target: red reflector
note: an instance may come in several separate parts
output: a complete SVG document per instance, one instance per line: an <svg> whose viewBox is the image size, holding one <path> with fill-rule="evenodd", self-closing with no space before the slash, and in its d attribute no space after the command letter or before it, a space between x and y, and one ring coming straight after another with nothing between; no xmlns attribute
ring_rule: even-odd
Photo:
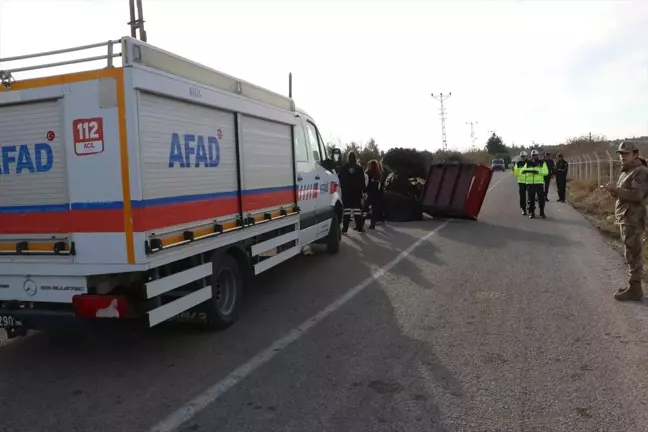
<svg viewBox="0 0 648 432"><path fill-rule="evenodd" d="M336 192L338 188L338 184L334 182L331 182L330 185L330 193L332 194Z"/></svg>
<svg viewBox="0 0 648 432"><path fill-rule="evenodd" d="M76 315L83 318L123 318L127 315L128 304L125 298L120 296L98 295L75 295L72 300L72 304Z"/></svg>

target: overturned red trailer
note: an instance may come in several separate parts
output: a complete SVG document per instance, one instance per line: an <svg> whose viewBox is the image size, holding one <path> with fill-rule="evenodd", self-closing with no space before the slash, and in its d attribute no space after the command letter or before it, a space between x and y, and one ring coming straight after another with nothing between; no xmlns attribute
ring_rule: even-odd
<svg viewBox="0 0 648 432"><path fill-rule="evenodd" d="M430 216L476 220L479 214L493 175L493 170L487 166L470 163L441 163L431 165L428 171L426 182L421 197L422 210Z"/></svg>

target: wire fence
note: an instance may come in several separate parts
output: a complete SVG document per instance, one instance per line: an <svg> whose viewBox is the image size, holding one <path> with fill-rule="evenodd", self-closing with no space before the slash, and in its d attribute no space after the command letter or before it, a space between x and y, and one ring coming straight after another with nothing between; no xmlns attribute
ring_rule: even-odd
<svg viewBox="0 0 648 432"><path fill-rule="evenodd" d="M571 180L577 180L596 181L598 185L606 184L612 182L616 182L621 172L621 162L615 148L610 148L605 150L586 152L576 155L572 154L565 157L569 165L568 178ZM644 149L645 145L639 146L642 157L647 155L648 146Z"/></svg>
<svg viewBox="0 0 648 432"><path fill-rule="evenodd" d="M587 180L591 181L595 180L599 185L614 182L618 179L621 171L621 164L618 156L610 150L606 150L605 153L594 152L582 154L577 156L569 156L565 158L569 165L568 178L572 180Z"/></svg>

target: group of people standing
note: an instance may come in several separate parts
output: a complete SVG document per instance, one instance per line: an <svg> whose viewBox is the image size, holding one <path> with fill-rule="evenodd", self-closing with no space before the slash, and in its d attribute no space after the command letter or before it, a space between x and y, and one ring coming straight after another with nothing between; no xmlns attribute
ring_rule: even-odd
<svg viewBox="0 0 648 432"><path fill-rule="evenodd" d="M557 161L552 160L551 153L545 153L544 159L540 159L539 151L532 149L530 160L526 151L520 152L520 160L514 163L513 168L513 174L516 176L519 190L519 204L523 215L527 215L531 218L535 218L536 202L537 200L540 218L546 218L545 209L545 203L549 200L548 196L551 180L555 175L559 202L565 202L566 194L566 182L568 170L568 163L559 152Z"/></svg>
<svg viewBox="0 0 648 432"><path fill-rule="evenodd" d="M616 182L600 186L601 190L605 191L615 198L615 223L619 225L620 235L624 248L624 254L629 274L627 285L618 289L613 298L620 301L641 301L643 297L642 283L644 258L643 247L643 239L648 223L648 162L639 156L639 150L635 142L627 140L620 143L617 151L622 166L620 176ZM545 217L544 206L546 201L551 179L555 176L557 189L560 202L565 202L566 181L569 165L559 152L555 164L548 152L541 161L537 150L532 150L530 161L525 151L520 153L520 160L513 165L513 173L517 178L519 189L520 206L523 214L533 218L537 196L541 217Z"/></svg>
<svg viewBox="0 0 648 432"><path fill-rule="evenodd" d="M341 168L339 174L340 185L342 193L343 210L342 225L342 234L347 235L352 215L355 222L355 229L359 232L364 232L365 217L368 213L370 220L370 229L376 229L376 222L384 222L384 189L385 175L382 165L376 160L369 161L364 172L360 165L355 152L351 151L347 156L347 162Z"/></svg>

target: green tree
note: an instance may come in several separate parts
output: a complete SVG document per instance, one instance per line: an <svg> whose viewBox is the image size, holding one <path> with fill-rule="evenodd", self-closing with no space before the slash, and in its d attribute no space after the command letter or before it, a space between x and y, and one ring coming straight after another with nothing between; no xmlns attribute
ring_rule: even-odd
<svg viewBox="0 0 648 432"><path fill-rule="evenodd" d="M423 158L425 165L429 167L436 159L436 155L431 152L427 150L424 150L420 152L420 153Z"/></svg>
<svg viewBox="0 0 648 432"><path fill-rule="evenodd" d="M428 166L425 156L420 152L414 149L408 148L392 148L386 152L382 159L382 163L388 171L397 173L405 178L416 177L424 178L426 174Z"/></svg>
<svg viewBox="0 0 648 432"><path fill-rule="evenodd" d="M458 151L449 151L445 152L442 150L438 150L434 155L434 161L443 162L451 162L462 163L470 161L464 154Z"/></svg>
<svg viewBox="0 0 648 432"><path fill-rule="evenodd" d="M493 133L489 138L486 144L486 149L490 155L495 155L508 153L507 148L504 144L502 138L495 133Z"/></svg>
<svg viewBox="0 0 648 432"><path fill-rule="evenodd" d="M383 152L381 152L377 144L372 137L363 147L358 156L364 166L371 160L376 159L374 160L379 160L382 158Z"/></svg>

